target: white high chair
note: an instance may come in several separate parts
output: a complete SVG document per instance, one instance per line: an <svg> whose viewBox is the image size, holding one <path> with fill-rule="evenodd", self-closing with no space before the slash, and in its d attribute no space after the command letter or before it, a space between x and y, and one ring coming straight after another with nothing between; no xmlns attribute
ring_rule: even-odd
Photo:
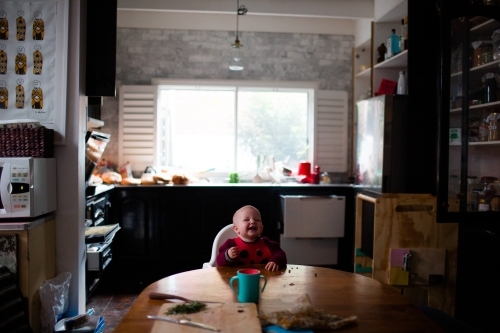
<svg viewBox="0 0 500 333"><path fill-rule="evenodd" d="M203 264L202 268L204 268L217 267L216 258L218 254L219 247L228 239L236 237L236 235L233 229L233 224L229 224L220 230L216 236L213 243L211 257L210 261Z"/></svg>

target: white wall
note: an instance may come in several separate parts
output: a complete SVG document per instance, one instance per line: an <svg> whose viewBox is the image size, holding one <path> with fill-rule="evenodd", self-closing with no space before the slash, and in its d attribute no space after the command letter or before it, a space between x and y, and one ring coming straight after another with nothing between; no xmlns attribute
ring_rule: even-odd
<svg viewBox="0 0 500 333"><path fill-rule="evenodd" d="M86 254L84 240L85 193L84 172L84 140L86 128L86 116L85 107L86 99L83 92L84 87L82 74L85 62L83 56L85 49L82 45L81 26L81 4L86 0L71 0L69 10L69 23L67 97L66 136L66 145L55 146L55 155L57 162L57 200L56 223L56 268L58 273L69 271L72 275L70 283L68 315L72 316L85 311L85 264Z"/></svg>

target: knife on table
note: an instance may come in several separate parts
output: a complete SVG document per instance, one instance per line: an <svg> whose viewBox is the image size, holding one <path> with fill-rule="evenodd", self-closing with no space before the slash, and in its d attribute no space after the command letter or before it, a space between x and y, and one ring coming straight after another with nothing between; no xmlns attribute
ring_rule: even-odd
<svg viewBox="0 0 500 333"><path fill-rule="evenodd" d="M162 300L175 299L182 300L186 302L193 302L195 301L181 296L163 293L155 292L150 292L149 294L149 298L151 299ZM222 303L224 302L204 301L199 301L197 302L208 303Z"/></svg>
<svg viewBox="0 0 500 333"><path fill-rule="evenodd" d="M218 332L221 330L217 328L206 324L195 322L189 320L183 319L178 319L160 316L147 315L149 316L146 316L150 319L159 320L177 324L200 328Z"/></svg>

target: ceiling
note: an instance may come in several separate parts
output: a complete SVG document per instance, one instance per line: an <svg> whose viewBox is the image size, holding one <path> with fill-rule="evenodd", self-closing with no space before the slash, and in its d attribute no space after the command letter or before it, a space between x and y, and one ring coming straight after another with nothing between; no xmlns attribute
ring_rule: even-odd
<svg viewBox="0 0 500 333"><path fill-rule="evenodd" d="M365 24L373 19L374 13L374 0L239 0L239 6L243 5L248 9L248 13L239 19L239 31L301 33L355 35L357 25L361 22ZM229 31L235 29L235 19L238 0L118 0L118 27L131 28L209 30Z"/></svg>
<svg viewBox="0 0 500 333"><path fill-rule="evenodd" d="M265 15L299 17L338 18L372 18L374 10L374 0L140 0L118 0L118 5L119 9L135 10L147 10L200 13L235 14L238 1L240 5L244 5L248 10L248 15Z"/></svg>

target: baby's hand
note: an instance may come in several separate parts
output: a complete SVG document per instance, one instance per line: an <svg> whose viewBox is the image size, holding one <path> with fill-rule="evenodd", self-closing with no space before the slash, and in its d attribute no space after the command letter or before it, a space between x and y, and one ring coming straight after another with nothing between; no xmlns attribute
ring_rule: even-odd
<svg viewBox="0 0 500 333"><path fill-rule="evenodd" d="M228 250L228 254L231 259L236 259L239 255L239 249L236 247L232 247Z"/></svg>
<svg viewBox="0 0 500 333"><path fill-rule="evenodd" d="M277 271L279 269L279 265L273 262L268 262L265 267L265 269L269 270L270 271Z"/></svg>

